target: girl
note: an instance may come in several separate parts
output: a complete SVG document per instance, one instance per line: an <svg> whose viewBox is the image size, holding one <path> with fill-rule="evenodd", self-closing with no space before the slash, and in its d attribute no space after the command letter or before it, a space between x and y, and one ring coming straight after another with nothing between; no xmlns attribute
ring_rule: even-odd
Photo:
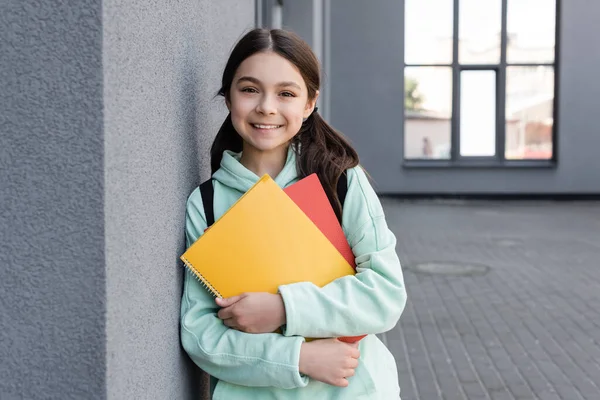
<svg viewBox="0 0 600 400"><path fill-rule="evenodd" d="M394 357L374 334L388 331L397 323L406 302L402 271L395 249L396 239L387 226L381 205L364 172L358 165L358 156L346 140L323 120L315 107L319 94L320 74L318 61L308 45L294 34L281 30L255 29L244 36L234 48L225 68L219 93L224 97L229 113L217 135L211 149L212 180L214 191L214 215L217 219L264 174L268 173L280 187L285 187L312 173L317 173L335 209L356 259L357 275L340 278L322 288L307 282L279 286L279 294L251 293L216 301L191 273L186 273L181 310L181 340L184 348L194 362L211 376L211 390L214 400L291 399L329 400L336 399L398 400L400 391ZM202 235L207 225L200 190L196 189L189 197L186 210L186 238L188 247ZM338 181L344 172L347 180L347 195L342 209L336 190ZM357 344L346 344L334 338L370 334ZM330 338L305 342L305 337ZM280 328L283 333L271 333Z"/></svg>

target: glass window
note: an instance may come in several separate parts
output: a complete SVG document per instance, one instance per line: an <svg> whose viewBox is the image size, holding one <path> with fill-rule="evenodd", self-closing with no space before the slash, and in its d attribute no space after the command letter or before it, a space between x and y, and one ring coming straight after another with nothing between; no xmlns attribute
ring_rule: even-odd
<svg viewBox="0 0 600 400"><path fill-rule="evenodd" d="M493 156L496 152L496 75L495 71L483 70L485 71L462 71L461 76L460 128L460 156Z"/></svg>
<svg viewBox="0 0 600 400"><path fill-rule="evenodd" d="M555 0L508 0L507 33L507 62L511 64L518 63L553 63L555 58L555 36L556 4Z"/></svg>
<svg viewBox="0 0 600 400"><path fill-rule="evenodd" d="M459 11L459 60L461 64L497 64L500 62L501 26L501 0L461 0Z"/></svg>
<svg viewBox="0 0 600 400"><path fill-rule="evenodd" d="M448 0L405 0L405 63L410 64L452 64L453 38L453 2Z"/></svg>
<svg viewBox="0 0 600 400"><path fill-rule="evenodd" d="M404 81L405 91L404 158L410 160L443 160L455 162L486 161L492 164L510 164L511 160L554 160L554 142L556 125L554 121L555 89L555 47L557 8L557 0L405 0L405 36Z"/></svg>
<svg viewBox="0 0 600 400"><path fill-rule="evenodd" d="M545 66L521 67L512 66L507 68L506 87L506 134L505 155L506 159L551 159L553 152L552 134L553 130L554 78L554 68Z"/></svg>
<svg viewBox="0 0 600 400"><path fill-rule="evenodd" d="M448 67L407 67L405 71L405 112L404 127L405 133L404 137L405 155L406 159L450 159L451 134L452 84L452 69Z"/></svg>

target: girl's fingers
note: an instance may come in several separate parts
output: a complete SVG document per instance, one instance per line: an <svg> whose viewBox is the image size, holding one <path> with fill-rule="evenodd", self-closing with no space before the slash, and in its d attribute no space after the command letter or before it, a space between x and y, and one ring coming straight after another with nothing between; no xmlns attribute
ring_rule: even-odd
<svg viewBox="0 0 600 400"><path fill-rule="evenodd" d="M237 295L239 296L235 296L227 298L216 298L216 303L221 307L228 307L241 299L241 295Z"/></svg>
<svg viewBox="0 0 600 400"><path fill-rule="evenodd" d="M344 374L345 378L351 377L355 375L355 370L353 369L348 369L344 371Z"/></svg>
<svg viewBox="0 0 600 400"><path fill-rule="evenodd" d="M348 380L344 378L343 378L336 380L333 384L334 386L343 387L347 387L349 384Z"/></svg>
<svg viewBox="0 0 600 400"><path fill-rule="evenodd" d="M230 307L225 307L227 308L222 308L217 314L218 318L219 318L223 320L228 319L232 317L232 311Z"/></svg>
<svg viewBox="0 0 600 400"><path fill-rule="evenodd" d="M223 321L224 325L229 326L227 327L235 329L237 328L235 324L234 325L234 320L233 318L229 318L224 320Z"/></svg>
<svg viewBox="0 0 600 400"><path fill-rule="evenodd" d="M358 360L359 359L352 358L348 363L348 367L353 369L357 368L359 363Z"/></svg>

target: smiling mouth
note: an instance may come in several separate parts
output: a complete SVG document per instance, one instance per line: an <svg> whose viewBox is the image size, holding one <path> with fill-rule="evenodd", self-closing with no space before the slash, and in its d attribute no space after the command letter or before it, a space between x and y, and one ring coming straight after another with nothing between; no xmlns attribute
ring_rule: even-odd
<svg viewBox="0 0 600 400"><path fill-rule="evenodd" d="M276 129L281 127L284 125L276 125L258 124L251 124L254 128L264 130Z"/></svg>

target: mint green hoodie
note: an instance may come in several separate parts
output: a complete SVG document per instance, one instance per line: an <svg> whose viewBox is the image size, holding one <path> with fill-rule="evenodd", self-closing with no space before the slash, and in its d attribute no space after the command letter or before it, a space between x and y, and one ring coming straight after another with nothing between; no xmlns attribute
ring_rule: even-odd
<svg viewBox="0 0 600 400"><path fill-rule="evenodd" d="M382 207L363 170L359 166L348 170L348 189L343 211L343 229L356 258L357 275L338 279L322 288L306 282L280 286L279 290L284 300L287 323L283 334L248 334L226 327L216 315L218 308L213 297L188 271L185 275L184 290L181 306L181 341L184 348L194 362L214 378L213 400L265 400L269 399L322 400L399 400L399 388L395 361L391 353L375 335L392 329L398 321L406 302L406 295L400 263L395 251L396 239L387 226ZM345 388L336 387L312 379L299 373L299 353L304 337L329 337L354 336L369 333L360 343L361 356L354 376L349 378L349 386ZM260 178L239 162L240 154L225 151L220 168L213 176L214 192L214 211L216 220ZM206 224L200 192L197 187L188 198L186 212L186 238L188 247L203 234ZM295 153L290 146L285 166L275 180L282 189L298 181Z"/></svg>

